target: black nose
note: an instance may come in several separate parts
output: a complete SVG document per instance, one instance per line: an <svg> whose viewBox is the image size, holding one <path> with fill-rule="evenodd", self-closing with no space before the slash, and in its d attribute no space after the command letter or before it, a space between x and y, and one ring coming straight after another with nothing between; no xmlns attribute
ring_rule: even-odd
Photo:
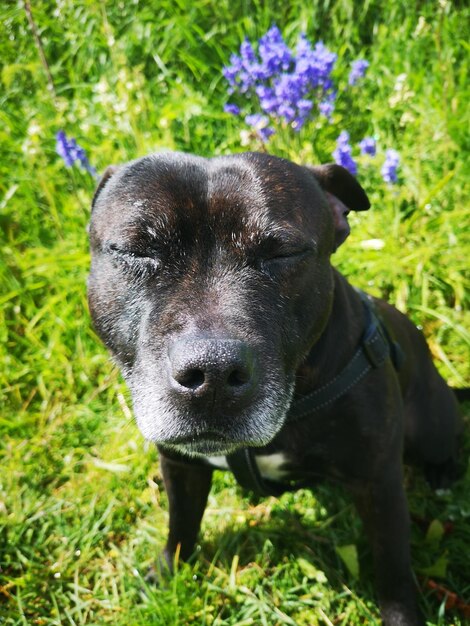
<svg viewBox="0 0 470 626"><path fill-rule="evenodd" d="M237 400L245 399L251 395L255 381L255 361L253 353L249 346L242 341L229 339L218 339L194 336L187 336L174 342L169 351L171 385L177 393L189 395L202 399L206 397L212 401Z"/></svg>

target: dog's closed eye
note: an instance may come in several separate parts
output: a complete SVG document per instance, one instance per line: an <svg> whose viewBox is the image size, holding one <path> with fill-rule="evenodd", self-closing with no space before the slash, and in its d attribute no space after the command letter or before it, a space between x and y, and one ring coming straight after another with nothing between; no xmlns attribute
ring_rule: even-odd
<svg viewBox="0 0 470 626"><path fill-rule="evenodd" d="M309 245L304 245L292 247L283 245L279 248L268 251L267 250L260 262L260 268L271 273L295 268L297 264L312 256L316 252L316 248L313 244Z"/></svg>
<svg viewBox="0 0 470 626"><path fill-rule="evenodd" d="M132 249L116 243L109 243L105 246L105 250L111 255L111 257L130 270L142 275L144 273L153 273L160 269L161 263L156 250L151 247L143 249Z"/></svg>

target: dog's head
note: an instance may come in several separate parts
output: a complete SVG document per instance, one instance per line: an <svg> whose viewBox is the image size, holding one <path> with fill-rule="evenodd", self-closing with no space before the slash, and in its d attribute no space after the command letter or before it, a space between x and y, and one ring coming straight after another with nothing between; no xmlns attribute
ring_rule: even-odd
<svg viewBox="0 0 470 626"><path fill-rule="evenodd" d="M333 284L330 255L349 233L346 215L349 209L364 210L370 205L362 188L348 172L335 164L309 169L265 154L251 153L208 159L173 152L145 157L118 168L108 168L94 196L90 230L92 261L89 283L89 305L96 329L118 363L131 390L137 423L146 438L187 454L223 454L241 447L266 445L282 428L291 399L296 369L324 329L332 306Z"/></svg>

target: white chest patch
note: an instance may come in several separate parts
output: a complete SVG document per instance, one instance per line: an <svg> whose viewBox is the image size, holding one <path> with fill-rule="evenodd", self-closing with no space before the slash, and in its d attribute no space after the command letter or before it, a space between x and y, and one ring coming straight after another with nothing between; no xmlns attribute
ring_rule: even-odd
<svg viewBox="0 0 470 626"><path fill-rule="evenodd" d="M274 453L276 454L264 455L255 455L255 460L262 478L277 481L279 481L288 476L288 472L282 467L286 462L286 456L282 453ZM225 456L211 456L205 458L209 465L218 469L226 470L230 469Z"/></svg>

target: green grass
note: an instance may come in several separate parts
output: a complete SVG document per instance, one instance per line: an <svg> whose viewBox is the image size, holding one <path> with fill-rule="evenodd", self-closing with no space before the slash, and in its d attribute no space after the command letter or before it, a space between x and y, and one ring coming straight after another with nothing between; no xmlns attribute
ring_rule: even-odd
<svg viewBox="0 0 470 626"><path fill-rule="evenodd" d="M273 141L271 151L296 160L329 161L338 131L347 127L355 141L373 132L382 147L395 147L402 157L401 185L388 189L380 180L377 164L362 161L361 178L374 204L370 212L353 217L353 234L334 259L354 283L394 302L423 328L441 373L455 386L469 385L468 301L465 291L470 248L468 239L469 103L468 11L463 2L404 2L335 0L283 2L190 0L116 3L62 0L58 4L37 0L32 9L55 86L52 97L21 2L2 6L0 141L1 292L0 297L0 625L123 625L374 624L378 619L369 552L358 518L348 498L339 489L323 485L313 494L303 491L276 499L248 501L228 474L217 473L204 520L200 549L192 565L178 564L176 575L155 589L142 578L164 544L168 511L154 448L144 443L131 417L129 396L90 326L85 293L88 258L86 230L94 181L79 170L67 171L55 151L55 132L62 128L77 138L98 170L164 147L209 155L241 150L239 121L221 112L226 96L220 70L246 34L256 39L275 21L292 44L303 29L314 42L320 38L339 55L338 79L344 81L349 61L364 54L370 62L369 78L360 89L341 97L333 127ZM470 472L449 494L434 496L416 473L407 475L411 512L427 522L413 524L413 564L420 581L423 608L430 624L465 624L463 613L448 608L426 584L429 576L470 604ZM354 545L359 557L359 577L354 576L335 548ZM452 533L427 533L431 520L453 521ZM367 248L369 239L383 239L383 250ZM395 90L397 76L406 74L402 91Z"/></svg>

